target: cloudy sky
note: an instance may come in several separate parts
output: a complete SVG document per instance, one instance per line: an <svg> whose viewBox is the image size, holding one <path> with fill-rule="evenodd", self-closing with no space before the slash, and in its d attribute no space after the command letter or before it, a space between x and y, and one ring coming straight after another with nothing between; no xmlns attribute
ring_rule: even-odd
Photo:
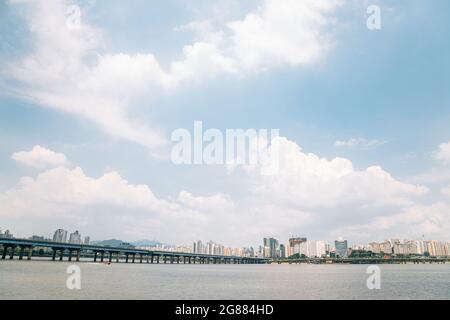
<svg viewBox="0 0 450 320"><path fill-rule="evenodd" d="M286 240L291 234L330 241L341 236L353 243L396 237L450 240L450 3L446 0L355 1L351 0L151 1L58 1L0 0L0 8L0 229L10 228L16 236L51 235L56 228L76 229L94 239L119 238L126 240L155 239L169 243L188 244L197 239L211 240L232 246L259 245L264 235ZM280 129L280 137L274 141L280 153L280 169L277 175L263 176L257 168L173 164L170 158L172 132L180 127L192 131L195 120L202 120L204 128ZM377 5L381 10L381 30L367 29L368 6Z"/></svg>

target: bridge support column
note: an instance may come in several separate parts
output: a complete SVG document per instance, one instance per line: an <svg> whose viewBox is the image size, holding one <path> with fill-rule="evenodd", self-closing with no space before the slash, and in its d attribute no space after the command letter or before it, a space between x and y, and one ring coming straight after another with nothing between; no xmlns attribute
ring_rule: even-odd
<svg viewBox="0 0 450 320"><path fill-rule="evenodd" d="M154 262L154 256L152 253L151 257L150 261L151 259L151 264L155 263Z"/></svg>
<svg viewBox="0 0 450 320"><path fill-rule="evenodd" d="M170 261L171 259L170 263L173 264L174 262L174 256L171 256L171 257Z"/></svg>
<svg viewBox="0 0 450 320"><path fill-rule="evenodd" d="M140 263L144 262L143 261L143 254L139 254L140 256Z"/></svg>
<svg viewBox="0 0 450 320"><path fill-rule="evenodd" d="M132 263L135 263L135 253L133 253L132 256Z"/></svg>
<svg viewBox="0 0 450 320"><path fill-rule="evenodd" d="M180 262L180 258L181 257L177 256L177 264L181 263Z"/></svg>
<svg viewBox="0 0 450 320"><path fill-rule="evenodd" d="M94 252L94 262L98 261L97 260L97 253L99 252L95 251Z"/></svg>
<svg viewBox="0 0 450 320"><path fill-rule="evenodd" d="M128 263L129 258L129 254L127 253L125 253L126 259L126 263Z"/></svg>
<svg viewBox="0 0 450 320"><path fill-rule="evenodd" d="M160 257L161 256L157 255L157 264L161 263L160 262Z"/></svg>
<svg viewBox="0 0 450 320"><path fill-rule="evenodd" d="M146 257L146 261L148 265L149 262L149 256L151 255L147 254Z"/></svg>
<svg viewBox="0 0 450 320"><path fill-rule="evenodd" d="M8 248L8 246L3 245L3 247L2 260L5 260Z"/></svg>
<svg viewBox="0 0 450 320"><path fill-rule="evenodd" d="M111 264L112 260L112 254L114 253L110 252L109 253L109 261Z"/></svg>
<svg viewBox="0 0 450 320"><path fill-rule="evenodd" d="M119 260L120 252L117 252L116 255L116 263L119 263Z"/></svg>
<svg viewBox="0 0 450 320"><path fill-rule="evenodd" d="M102 251L101 254L101 262L104 262L104 253L106 252Z"/></svg>
<svg viewBox="0 0 450 320"><path fill-rule="evenodd" d="M81 250L77 250L76 253L76 261L79 262L80 260L80 256Z"/></svg>
<svg viewBox="0 0 450 320"><path fill-rule="evenodd" d="M33 248L31 245L29 248L28 246L28 251L27 260L31 260L33 249Z"/></svg>
<svg viewBox="0 0 450 320"><path fill-rule="evenodd" d="M52 257L52 261L55 261L56 259L57 249L53 248L51 249L53 250Z"/></svg>
<svg viewBox="0 0 450 320"><path fill-rule="evenodd" d="M20 246L19 259L20 260L24 259L23 258L23 255L25 248L24 246Z"/></svg>
<svg viewBox="0 0 450 320"><path fill-rule="evenodd" d="M69 252L68 261L72 261L72 250L69 250Z"/></svg>
<svg viewBox="0 0 450 320"><path fill-rule="evenodd" d="M14 257L14 255L16 246L11 246L10 249L11 250L10 253L10 257L9 257L11 261Z"/></svg>
<svg viewBox="0 0 450 320"><path fill-rule="evenodd" d="M60 249L60 252L59 261L63 261L63 259L64 249Z"/></svg>

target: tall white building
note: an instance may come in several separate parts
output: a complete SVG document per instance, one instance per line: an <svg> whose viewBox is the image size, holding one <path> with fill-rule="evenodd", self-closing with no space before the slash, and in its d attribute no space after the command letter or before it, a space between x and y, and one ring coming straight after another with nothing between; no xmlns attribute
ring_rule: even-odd
<svg viewBox="0 0 450 320"><path fill-rule="evenodd" d="M67 241L67 231L62 229L57 229L59 230L56 230L53 237L53 241L63 243Z"/></svg>
<svg viewBox="0 0 450 320"><path fill-rule="evenodd" d="M82 243L81 236L78 231L74 231L76 232L70 234L69 241L69 243L77 244L81 244Z"/></svg>
<svg viewBox="0 0 450 320"><path fill-rule="evenodd" d="M318 240L320 241L308 241L308 252L307 256L310 257L315 257L319 258L325 256L327 251L327 245L325 241L324 241Z"/></svg>

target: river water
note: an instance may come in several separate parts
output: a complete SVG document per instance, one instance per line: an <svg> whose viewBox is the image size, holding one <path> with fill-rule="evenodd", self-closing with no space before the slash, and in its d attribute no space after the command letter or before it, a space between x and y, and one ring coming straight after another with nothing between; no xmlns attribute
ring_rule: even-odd
<svg viewBox="0 0 450 320"><path fill-rule="evenodd" d="M367 265L202 265L127 264L123 263L107 265L82 262L77 264L81 271L81 290L67 290L66 281L69 276L66 269L74 263L67 262L0 260L0 299L189 299L368 299L450 299L450 264L404 265L380 265L381 273L381 290L369 290L366 284L368 276Z"/></svg>

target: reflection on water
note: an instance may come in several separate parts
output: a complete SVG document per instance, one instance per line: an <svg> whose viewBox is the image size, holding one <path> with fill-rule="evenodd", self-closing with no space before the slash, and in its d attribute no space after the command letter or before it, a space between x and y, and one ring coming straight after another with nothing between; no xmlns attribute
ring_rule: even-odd
<svg viewBox="0 0 450 320"><path fill-rule="evenodd" d="M381 265L381 290L368 290L365 282L369 276L366 272L367 265L206 265L199 265L113 264L109 265L88 263L78 263L81 269L81 290L68 290L66 286L68 262L32 261L0 261L0 299L450 299L450 265L435 264L431 265Z"/></svg>

